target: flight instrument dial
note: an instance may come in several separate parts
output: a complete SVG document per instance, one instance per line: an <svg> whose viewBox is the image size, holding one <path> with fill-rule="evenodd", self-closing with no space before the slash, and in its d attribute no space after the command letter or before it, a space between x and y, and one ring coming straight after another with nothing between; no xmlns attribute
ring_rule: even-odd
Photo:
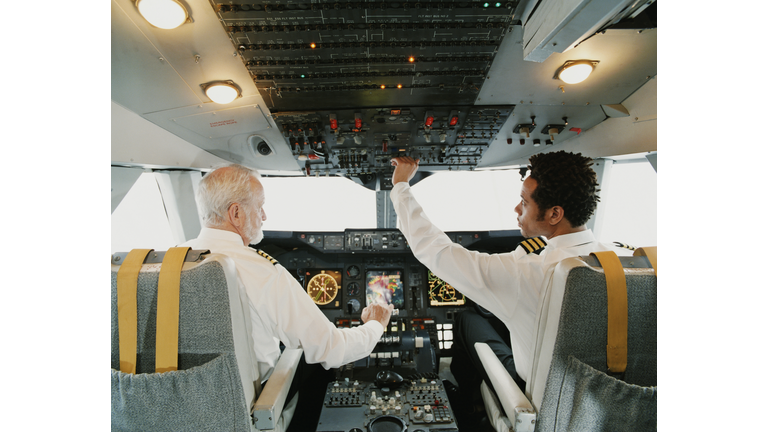
<svg viewBox="0 0 768 432"><path fill-rule="evenodd" d="M357 296L360 292L360 287L358 283L356 282L351 282L347 287L347 295L350 296Z"/></svg>
<svg viewBox="0 0 768 432"><path fill-rule="evenodd" d="M428 275L430 306L465 305L465 296L462 294L449 284L439 278L429 270Z"/></svg>
<svg viewBox="0 0 768 432"><path fill-rule="evenodd" d="M312 277L307 285L307 292L314 302L319 305L324 305L328 304L335 299L339 288L337 283L334 277L323 272Z"/></svg>
<svg viewBox="0 0 768 432"><path fill-rule="evenodd" d="M353 278L357 278L360 274L360 269L357 265L353 265L348 268L346 272L349 277Z"/></svg>

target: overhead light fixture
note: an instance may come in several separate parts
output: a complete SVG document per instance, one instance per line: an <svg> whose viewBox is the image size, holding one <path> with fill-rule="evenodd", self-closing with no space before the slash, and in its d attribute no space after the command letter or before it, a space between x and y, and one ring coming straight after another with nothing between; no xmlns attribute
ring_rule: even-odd
<svg viewBox="0 0 768 432"><path fill-rule="evenodd" d="M555 73L555 79L559 79L569 84L574 84L579 83L587 79L594 69L595 65L598 63L597 61L585 60L572 61L568 60Z"/></svg>
<svg viewBox="0 0 768 432"><path fill-rule="evenodd" d="M217 81L209 83L202 84L205 94L214 102L221 104L226 104L231 102L242 95L238 86L233 81Z"/></svg>
<svg viewBox="0 0 768 432"><path fill-rule="evenodd" d="M136 5L141 15L151 24L156 27L164 29L172 29L178 27L188 20L189 16L186 8L177 0L137 0Z"/></svg>

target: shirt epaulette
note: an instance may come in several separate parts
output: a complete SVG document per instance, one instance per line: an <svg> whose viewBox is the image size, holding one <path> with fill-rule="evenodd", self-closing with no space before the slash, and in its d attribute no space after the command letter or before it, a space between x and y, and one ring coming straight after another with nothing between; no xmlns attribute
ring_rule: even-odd
<svg viewBox="0 0 768 432"><path fill-rule="evenodd" d="M278 265L278 261L265 252L259 249L254 250L261 256L269 261L274 265Z"/></svg>
<svg viewBox="0 0 768 432"><path fill-rule="evenodd" d="M625 248L631 250L636 250L636 247L618 242L614 242L616 241L612 242L618 247L621 248Z"/></svg>
<svg viewBox="0 0 768 432"><path fill-rule="evenodd" d="M530 238L520 242L519 246L522 246L526 250L528 254L533 253L539 253L547 244L545 240L541 237L537 237L533 238Z"/></svg>

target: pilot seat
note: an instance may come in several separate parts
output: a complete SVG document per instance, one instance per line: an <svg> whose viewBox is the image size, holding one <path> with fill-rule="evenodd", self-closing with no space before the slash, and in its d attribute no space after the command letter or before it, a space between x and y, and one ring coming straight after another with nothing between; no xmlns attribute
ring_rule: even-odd
<svg viewBox="0 0 768 432"><path fill-rule="evenodd" d="M286 349L263 390L256 364L251 333L251 321L247 298L239 286L234 262L226 256L182 248L172 248L166 252L139 249L113 255L111 275L111 397L112 431L179 431L186 430L233 431L283 431L287 429L296 406L298 394L290 402L285 399L302 353L301 349Z"/></svg>
<svg viewBox="0 0 768 432"><path fill-rule="evenodd" d="M481 391L488 416L496 431L566 431L579 430L602 431L648 431L657 429L656 282L656 247L637 250L633 257L618 257L612 252L600 252L583 257L574 257L561 261L549 275L540 302L536 320L534 357L525 392L518 387L486 344L477 342L475 346L492 385L482 382Z"/></svg>

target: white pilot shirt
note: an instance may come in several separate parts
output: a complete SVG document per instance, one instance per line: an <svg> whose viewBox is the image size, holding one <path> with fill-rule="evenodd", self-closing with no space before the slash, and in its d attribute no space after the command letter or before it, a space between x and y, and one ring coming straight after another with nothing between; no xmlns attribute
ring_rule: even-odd
<svg viewBox="0 0 768 432"><path fill-rule="evenodd" d="M400 182L393 187L390 196L399 220L400 228L416 258L435 274L474 301L491 312L503 322L510 331L511 347L518 375L527 382L532 361L534 344L534 326L540 293L543 288L547 271L563 259L574 256L587 255L591 252L618 249L613 246L597 242L591 230L557 236L550 240L540 255L530 254L521 246L511 253L493 254L470 251L452 241L439 229L433 225L413 196L407 182Z"/></svg>
<svg viewBox="0 0 768 432"><path fill-rule="evenodd" d="M245 289L249 302L252 325L252 334L260 378L262 382L269 378L280 356L279 341L283 342L287 348L303 348L306 363L320 363L325 369L336 368L369 355L383 334L383 326L377 320L370 320L363 325L353 328L336 328L317 307L299 284L282 265L273 263L261 256L253 249L244 245L240 236L234 232L202 227L199 237L182 244L195 249L205 249L231 257L236 265L241 289Z"/></svg>

